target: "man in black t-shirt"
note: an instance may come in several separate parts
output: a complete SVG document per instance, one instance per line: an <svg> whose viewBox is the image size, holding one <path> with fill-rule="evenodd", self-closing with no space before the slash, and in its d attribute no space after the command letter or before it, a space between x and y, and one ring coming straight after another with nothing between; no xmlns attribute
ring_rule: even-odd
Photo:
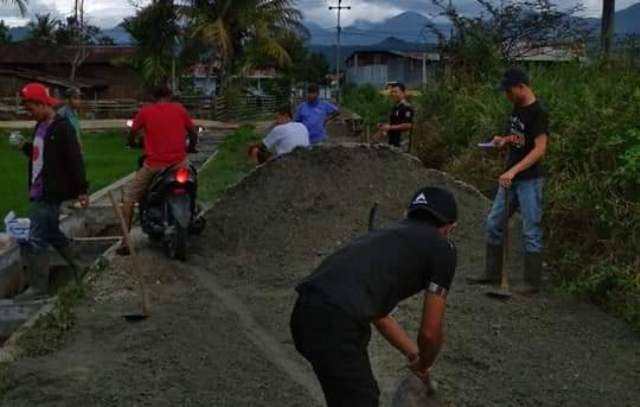
<svg viewBox="0 0 640 407"><path fill-rule="evenodd" d="M500 187L487 220L488 241L484 276L468 278L469 283L499 283L502 269L503 234L505 191L509 193L511 208L518 208L521 214L525 254L524 272L525 286L519 290L526 294L536 293L540 288L543 263L543 230L542 225L543 203L543 173L540 162L546 151L549 134L549 119L547 111L542 107L529 85L529 80L525 72L515 67L506 71L500 83L500 87L514 107L511 116L509 132L507 136L493 138L493 144L498 149L508 148L506 171L499 178Z"/></svg>
<svg viewBox="0 0 640 407"><path fill-rule="evenodd" d="M388 144L392 145L396 147L401 147L402 143L402 136L410 134L413 124L414 111L410 104L406 100L406 89L403 83L395 82L390 85L390 95L395 104L390 116L389 123L379 125L379 129L387 133L388 139Z"/></svg>
<svg viewBox="0 0 640 407"><path fill-rule="evenodd" d="M426 381L443 341L442 327L447 294L454 276L456 264L456 251L449 238L457 218L457 204L452 194L442 189L427 187L415 193L408 209L406 219L379 230L374 230L350 243L324 260L314 273L298 285L299 297L292 314L290 327L296 348L312 365L321 384L328 407L378 407L379 390L372 373L367 349L371 334L370 324L374 325L390 344L404 354L413 373ZM417 342L412 341L391 315L392 310L403 300L424 291L423 308Z"/></svg>

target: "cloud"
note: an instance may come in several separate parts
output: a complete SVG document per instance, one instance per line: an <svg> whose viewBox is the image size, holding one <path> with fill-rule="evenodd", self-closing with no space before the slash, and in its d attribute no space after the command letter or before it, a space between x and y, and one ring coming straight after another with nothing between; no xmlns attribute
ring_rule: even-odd
<svg viewBox="0 0 640 407"><path fill-rule="evenodd" d="M343 23L348 25L359 19L377 22L406 11L415 11L426 15L437 16L439 11L430 0L343 0L343 5L353 7L343 13ZM134 14L135 10L130 0L100 0L86 2L86 16L93 24L103 27L111 27L119 23L123 18ZM4 19L6 23L13 26L24 24L36 14L50 13L59 18L70 14L73 6L73 0L29 0L29 11L26 19L21 17L15 7L4 4L0 5L0 19ZM298 7L303 11L306 20L325 27L336 26L336 13L328 10L327 6L337 4L337 0L297 0ZM461 12L465 14L474 14L478 12L479 8L475 0L452 0L453 5ZM585 7L584 15L597 17L601 14L602 0L582 0ZM616 10L622 10L640 0L616 0ZM570 7L577 3L572 0L556 0L560 6ZM133 0L141 4L147 4L150 0Z"/></svg>

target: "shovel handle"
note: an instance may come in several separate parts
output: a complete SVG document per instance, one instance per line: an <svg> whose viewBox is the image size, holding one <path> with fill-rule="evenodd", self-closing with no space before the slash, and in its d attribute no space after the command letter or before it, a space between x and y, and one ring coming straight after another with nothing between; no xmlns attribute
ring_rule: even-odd
<svg viewBox="0 0 640 407"><path fill-rule="evenodd" d="M373 206L371 208L369 213L368 224L368 231L372 231L374 229L376 213L377 213L378 202L374 202Z"/></svg>
<svg viewBox="0 0 640 407"><path fill-rule="evenodd" d="M501 279L501 288L505 291L509 291L508 271L509 249L509 229L510 207L510 187L504 187L504 207L503 230L503 253Z"/></svg>
<svg viewBox="0 0 640 407"><path fill-rule="evenodd" d="M128 228L121 210L110 190L108 195L117 218L118 218L122 230L123 238L129 249L133 264L133 268L137 278L140 298L141 303L142 313L145 316L149 315L149 300L148 293L145 286L139 262L135 248L129 234Z"/></svg>

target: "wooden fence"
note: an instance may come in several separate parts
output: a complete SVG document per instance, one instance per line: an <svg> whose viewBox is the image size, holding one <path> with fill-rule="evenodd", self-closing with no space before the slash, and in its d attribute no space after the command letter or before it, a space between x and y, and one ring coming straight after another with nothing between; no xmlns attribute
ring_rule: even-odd
<svg viewBox="0 0 640 407"><path fill-rule="evenodd" d="M223 96L212 97L182 95L175 100L182 103L194 118L224 121L235 121L248 120L269 117L273 114L279 102L275 96L248 96L230 99ZM143 103L135 99L118 99L102 100L85 100L85 108L81 114L84 119L113 119L130 118L134 116ZM13 98L0 98L0 120L16 120L29 118L27 113L22 106L18 97Z"/></svg>

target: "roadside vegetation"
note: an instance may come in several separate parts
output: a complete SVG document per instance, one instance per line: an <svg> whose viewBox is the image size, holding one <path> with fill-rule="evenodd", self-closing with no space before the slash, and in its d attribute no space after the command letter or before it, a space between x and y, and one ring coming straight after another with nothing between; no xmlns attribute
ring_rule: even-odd
<svg viewBox="0 0 640 407"><path fill-rule="evenodd" d="M255 163L251 162L246 154L248 145L253 142L259 140L259 136L252 126L244 126L225 138L221 145L219 146L215 156L212 160L202 171L199 176L199 188L198 193L200 201L210 203L216 200L226 189L239 181L255 167Z"/></svg>
<svg viewBox="0 0 640 407"><path fill-rule="evenodd" d="M136 169L136 160L141 151L125 148L125 133L120 130L110 130L107 131L86 132L82 134L82 141L86 165L87 176L90 183L90 191L94 192L106 186ZM0 217L4 217L8 211L13 210L19 215L25 215L28 209L27 184L27 159L23 154L8 144L6 134L0 134L0 182L0 191L3 191L3 196L0 202ZM23 135L27 136L30 131L22 131Z"/></svg>

